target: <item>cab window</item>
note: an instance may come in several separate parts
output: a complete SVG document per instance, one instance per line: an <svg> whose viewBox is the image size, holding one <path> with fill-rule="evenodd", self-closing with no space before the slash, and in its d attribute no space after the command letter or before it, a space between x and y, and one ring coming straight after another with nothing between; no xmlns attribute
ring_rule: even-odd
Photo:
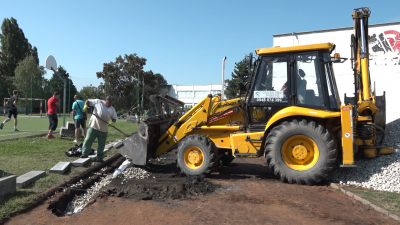
<svg viewBox="0 0 400 225"><path fill-rule="evenodd" d="M317 54L315 51L314 53L310 53L298 54L295 55L295 63L294 80L296 84L296 104L301 105L307 105L311 106L324 107L323 89L321 83L321 78L319 70Z"/></svg>
<svg viewBox="0 0 400 225"><path fill-rule="evenodd" d="M288 74L288 56L267 56L262 58L258 68L257 74L255 79L254 88L252 91L250 99L250 103L266 104L267 105L273 103L287 103L288 99L289 89L287 80Z"/></svg>

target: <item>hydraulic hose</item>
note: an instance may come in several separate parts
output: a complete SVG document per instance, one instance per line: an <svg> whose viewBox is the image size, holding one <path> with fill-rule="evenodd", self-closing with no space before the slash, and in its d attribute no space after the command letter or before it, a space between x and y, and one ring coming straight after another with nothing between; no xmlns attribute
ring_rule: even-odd
<svg viewBox="0 0 400 225"><path fill-rule="evenodd" d="M374 136L372 127L373 127L381 131L382 133L382 137L379 143L379 146L381 146L383 142L385 135L384 129L379 126L375 124L369 124L363 123L359 125L358 125L356 129L357 136L356 137L363 140L367 140L373 138L373 136Z"/></svg>

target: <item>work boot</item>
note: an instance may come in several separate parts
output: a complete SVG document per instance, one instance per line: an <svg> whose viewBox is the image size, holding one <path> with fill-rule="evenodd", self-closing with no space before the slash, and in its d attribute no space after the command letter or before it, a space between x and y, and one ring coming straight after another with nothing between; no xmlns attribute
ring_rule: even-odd
<svg viewBox="0 0 400 225"><path fill-rule="evenodd" d="M97 159L96 162L103 163L105 161L102 159Z"/></svg>
<svg viewBox="0 0 400 225"><path fill-rule="evenodd" d="M0 125L0 129L3 129L4 125L4 123L1 123Z"/></svg>
<svg viewBox="0 0 400 225"><path fill-rule="evenodd" d="M79 157L82 158L88 158L88 155L85 155L83 154Z"/></svg>

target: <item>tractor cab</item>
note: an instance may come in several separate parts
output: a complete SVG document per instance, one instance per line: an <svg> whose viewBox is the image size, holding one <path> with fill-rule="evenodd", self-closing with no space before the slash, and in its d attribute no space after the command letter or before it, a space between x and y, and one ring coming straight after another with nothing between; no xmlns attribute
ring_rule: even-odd
<svg viewBox="0 0 400 225"><path fill-rule="evenodd" d="M252 80L247 106L249 111L249 126L250 130L256 131L264 128L267 121L277 112L285 107L296 106L313 109L340 112L340 106L341 104L332 67L332 63L337 61L335 58L331 59L330 54L331 50L334 49L334 44L330 43L286 47L277 47L261 49L256 49L256 52L259 56L255 63L254 77Z"/></svg>

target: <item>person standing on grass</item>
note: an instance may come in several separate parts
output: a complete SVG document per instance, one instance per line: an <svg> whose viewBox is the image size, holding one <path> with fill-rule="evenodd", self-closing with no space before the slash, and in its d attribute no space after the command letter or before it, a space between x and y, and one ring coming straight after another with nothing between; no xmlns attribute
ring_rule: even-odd
<svg viewBox="0 0 400 225"><path fill-rule="evenodd" d="M57 126L58 126L57 107L61 106L60 105L60 93L56 91L57 92L54 92L52 97L50 98L49 99L47 103L48 110L47 112L47 116L49 120L49 129L48 134L46 138L49 139L53 139L55 138L52 134L55 129L56 131Z"/></svg>
<svg viewBox="0 0 400 225"><path fill-rule="evenodd" d="M72 112L74 120L75 128L75 140L72 142L78 142L79 133L79 129L81 125L82 127L82 132L85 139L86 135L86 116L84 116L85 112L83 110L85 103L83 100L80 100L78 95L75 95L74 97L75 101L72 106Z"/></svg>
<svg viewBox="0 0 400 225"><path fill-rule="evenodd" d="M97 150L97 162L103 162L104 153L103 153L105 146L106 140L108 133L108 125L116 122L117 116L116 111L113 106L113 96L107 96L104 101L97 99L90 99L86 101L85 109L88 106L94 106L94 110L92 115L89 121L89 126L86 137L83 144L82 149L82 154L80 158L87 158L91 150L92 145L95 139L97 138L98 145ZM108 121L111 119L112 123Z"/></svg>
<svg viewBox="0 0 400 225"><path fill-rule="evenodd" d="M18 108L17 105L18 97L18 90L14 90L13 92L13 96L9 98L7 102L8 114L8 118L1 123L0 125L0 129L3 129L5 123L10 121L11 119L12 114L14 118L14 131L19 131L17 128L17 117L18 111L17 113Z"/></svg>

